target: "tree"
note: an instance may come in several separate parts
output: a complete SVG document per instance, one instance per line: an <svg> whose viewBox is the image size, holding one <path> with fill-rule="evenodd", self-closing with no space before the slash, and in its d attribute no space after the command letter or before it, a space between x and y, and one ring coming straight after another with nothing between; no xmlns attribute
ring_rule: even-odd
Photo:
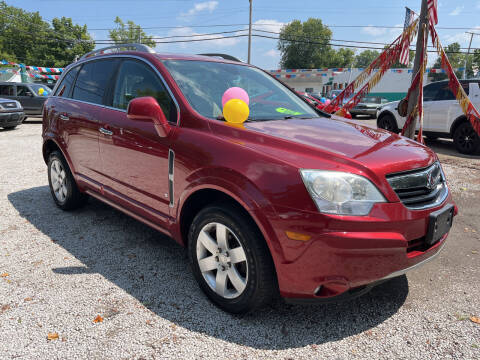
<svg viewBox="0 0 480 360"><path fill-rule="evenodd" d="M353 50L341 48L336 52L330 44L332 33L330 29L322 23L320 19L310 18L303 23L299 20L295 20L284 26L281 30L277 47L281 54L281 58L280 65L284 68L307 68L342 67L350 66L353 61L354 55Z"/></svg>
<svg viewBox="0 0 480 360"><path fill-rule="evenodd" d="M459 68L464 66L465 57L466 55L460 53L460 44L457 42L455 42L445 47L445 52L449 60L449 61L453 68ZM444 73L430 73L430 77L431 77L433 81L438 81L446 79L447 75ZM442 58L438 57L433 67L433 68L440 69L441 67L441 59ZM455 73L458 78L462 78L463 74L461 71L456 71Z"/></svg>
<svg viewBox="0 0 480 360"><path fill-rule="evenodd" d="M380 54L378 51L374 50L367 50L363 51L355 57L354 66L356 68L365 68L373 62Z"/></svg>
<svg viewBox="0 0 480 360"><path fill-rule="evenodd" d="M109 32L109 37L117 44L122 44L135 42L140 43L147 45L154 48L156 44L152 37L147 36L140 26L136 24L132 21L127 21L127 24L124 23L121 18L117 16L114 22L117 26L117 29L111 30Z"/></svg>
<svg viewBox="0 0 480 360"><path fill-rule="evenodd" d="M339 50L335 52L334 56L331 61L331 63L328 67L341 67L339 68L348 67L352 67L355 57L355 53L354 51L350 49L340 48Z"/></svg>
<svg viewBox="0 0 480 360"><path fill-rule="evenodd" d="M52 67L62 67L72 62L76 55L82 55L86 52L93 50L95 45L87 31L86 26L73 25L71 18L52 19L53 27L40 16L38 12L28 12L16 7L7 5L4 1L0 1L0 58L10 61L18 61L30 65Z"/></svg>

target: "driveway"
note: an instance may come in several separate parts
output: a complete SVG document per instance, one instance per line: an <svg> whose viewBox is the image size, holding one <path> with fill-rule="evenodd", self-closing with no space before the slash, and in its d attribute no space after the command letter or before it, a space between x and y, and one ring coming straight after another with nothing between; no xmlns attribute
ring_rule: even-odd
<svg viewBox="0 0 480 360"><path fill-rule="evenodd" d="M196 285L183 249L172 240L106 205L91 199L84 209L66 213L56 208L49 192L45 166L41 154L41 124L26 123L11 131L0 131L0 315L0 359L163 359L167 358L284 359L469 359L480 358L480 325L470 320L480 316L480 161L476 158L449 158L448 154L440 155L456 201L460 210L444 250L435 260L413 272L380 285L365 296L349 302L319 306L293 306L278 302L254 314L241 317L224 313L209 302Z"/></svg>

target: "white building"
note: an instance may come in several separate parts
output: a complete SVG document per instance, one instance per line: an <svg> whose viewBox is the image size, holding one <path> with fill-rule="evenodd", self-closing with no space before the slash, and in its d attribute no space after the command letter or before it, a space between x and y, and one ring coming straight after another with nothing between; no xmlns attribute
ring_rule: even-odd
<svg viewBox="0 0 480 360"><path fill-rule="evenodd" d="M301 69L293 70L272 70L270 73L298 91L327 95L331 90L342 89L357 77L364 69L344 69L338 68L336 69L311 69L305 70ZM369 95L376 96L380 96L392 101L402 99L406 94L411 83L412 77L412 69L389 69L384 75L382 79ZM428 84L427 74L425 74L424 80L424 84Z"/></svg>

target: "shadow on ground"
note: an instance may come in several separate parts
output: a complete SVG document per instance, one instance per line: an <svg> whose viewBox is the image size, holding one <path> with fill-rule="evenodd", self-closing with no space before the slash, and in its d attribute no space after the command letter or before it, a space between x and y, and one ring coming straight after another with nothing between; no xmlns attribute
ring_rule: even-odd
<svg viewBox="0 0 480 360"><path fill-rule="evenodd" d="M224 313L209 302L199 289L191 273L185 251L171 239L114 209L92 198L83 209L72 212L62 212L54 204L47 186L41 186L9 194L8 199L22 217L82 262L84 266L53 268L52 272L65 276L87 273L97 273L136 298L155 314L189 330L201 333L224 340L260 349L280 349L300 347L334 341L363 332L381 323L396 313L405 301L408 294L408 282L405 276L383 283L364 296L348 302L336 304L308 306L287 305L280 301L252 315L240 317Z"/></svg>

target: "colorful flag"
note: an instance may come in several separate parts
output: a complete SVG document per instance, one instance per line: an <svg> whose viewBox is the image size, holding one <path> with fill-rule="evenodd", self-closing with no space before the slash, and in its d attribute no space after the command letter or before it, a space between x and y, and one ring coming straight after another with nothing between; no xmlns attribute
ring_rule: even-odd
<svg viewBox="0 0 480 360"><path fill-rule="evenodd" d="M438 0L428 0L427 4L428 6L429 20L430 18L431 25L435 25L438 24L437 1Z"/></svg>
<svg viewBox="0 0 480 360"><path fill-rule="evenodd" d="M410 60L409 57L410 40L408 36L406 36L402 45L402 48L399 60L400 64L409 65ZM413 11L407 7L406 8L406 12L404 26L404 32L412 23L415 15L414 11Z"/></svg>

